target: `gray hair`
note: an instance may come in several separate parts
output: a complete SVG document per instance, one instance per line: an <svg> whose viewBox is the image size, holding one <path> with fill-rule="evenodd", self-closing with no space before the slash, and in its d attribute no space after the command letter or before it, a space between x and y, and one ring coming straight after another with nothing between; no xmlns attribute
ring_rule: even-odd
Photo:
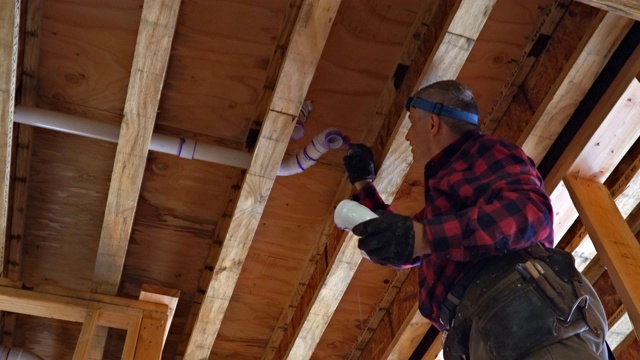
<svg viewBox="0 0 640 360"><path fill-rule="evenodd" d="M479 109L475 98L471 91L463 84L454 80L443 80L427 85L416 92L413 97L415 97L434 102L439 102L446 106L451 107L477 115L479 115ZM474 124L442 116L440 118L451 131L457 135L469 130L480 130L479 126Z"/></svg>

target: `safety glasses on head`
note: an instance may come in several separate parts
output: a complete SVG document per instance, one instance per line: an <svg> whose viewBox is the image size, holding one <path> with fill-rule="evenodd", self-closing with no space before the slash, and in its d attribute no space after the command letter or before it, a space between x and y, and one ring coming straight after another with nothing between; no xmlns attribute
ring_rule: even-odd
<svg viewBox="0 0 640 360"><path fill-rule="evenodd" d="M478 123L478 116L475 114L451 107L443 105L442 103L436 103L424 99L412 97L408 97L405 103L406 110L409 111L412 106L435 114L477 125Z"/></svg>

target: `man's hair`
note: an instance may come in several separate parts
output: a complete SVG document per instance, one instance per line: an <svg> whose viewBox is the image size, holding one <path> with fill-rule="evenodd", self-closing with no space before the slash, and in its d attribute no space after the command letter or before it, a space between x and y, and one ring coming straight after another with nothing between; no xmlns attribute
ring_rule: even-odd
<svg viewBox="0 0 640 360"><path fill-rule="evenodd" d="M444 80L433 83L422 88L413 95L415 97L434 102L442 103L443 105L461 110L477 115L479 115L479 109L475 98L470 90L463 84L454 80ZM450 130L457 135L469 130L479 130L479 126L459 120L446 117L440 115L441 119Z"/></svg>

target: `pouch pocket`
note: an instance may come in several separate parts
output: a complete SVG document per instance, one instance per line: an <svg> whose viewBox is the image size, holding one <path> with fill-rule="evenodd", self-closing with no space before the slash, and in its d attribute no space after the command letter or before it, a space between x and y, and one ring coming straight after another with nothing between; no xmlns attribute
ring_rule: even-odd
<svg viewBox="0 0 640 360"><path fill-rule="evenodd" d="M559 327L556 315L545 299L528 283L521 283L521 285L508 296L503 298L496 304L492 304L488 308L492 309L492 313L478 314L478 328L481 334L471 334L471 346L473 346L473 335L480 335L485 343L486 349L494 359L519 359L536 348L554 338L558 333Z"/></svg>

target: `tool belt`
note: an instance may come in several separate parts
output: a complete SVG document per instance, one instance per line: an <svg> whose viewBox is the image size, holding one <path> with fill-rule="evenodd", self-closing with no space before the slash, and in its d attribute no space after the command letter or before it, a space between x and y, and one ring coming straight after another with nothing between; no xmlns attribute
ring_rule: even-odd
<svg viewBox="0 0 640 360"><path fill-rule="evenodd" d="M573 256L565 251L535 245L500 256L483 260L474 266L456 285L449 293L441 308L441 319L448 331L444 345L445 359L469 359L470 350L480 347L493 359L518 359L533 351L583 332L588 329L605 332L605 326L598 312L601 306L597 297L580 272L575 268ZM598 302L596 307L589 305L593 301ZM585 285L592 291L585 291Z"/></svg>

